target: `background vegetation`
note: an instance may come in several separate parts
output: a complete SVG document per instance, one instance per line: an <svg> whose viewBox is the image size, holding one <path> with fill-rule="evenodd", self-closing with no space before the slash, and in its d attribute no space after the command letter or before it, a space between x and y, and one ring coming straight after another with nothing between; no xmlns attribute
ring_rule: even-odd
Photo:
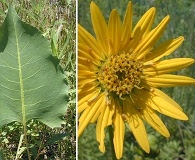
<svg viewBox="0 0 195 160"><path fill-rule="evenodd" d="M61 128L51 129L44 125L39 122L31 120L28 124L28 137L30 141L30 145L33 144L37 144L37 148L39 152L39 159L54 159L59 160L63 159L71 160L76 159L76 88L76 64L75 66L76 58L76 0L34 0L30 1L24 0L0 0L0 25L3 23L6 13L9 4L13 6L16 10L19 16L22 20L39 29L48 40L51 41L51 47L54 55L61 59L61 65L66 73L65 76L70 86L69 95L69 102L67 111L64 116L64 123ZM12 123L3 127L0 131L0 159L2 158L1 155L4 154L5 159L14 159L17 153L17 149L20 137L22 130L21 131L22 126L17 123ZM41 145L45 143L49 139L55 135L56 135L62 133L66 133L66 137L54 143L48 145L42 148ZM25 150L18 159L28 159ZM34 152L33 148L31 148L31 152Z"/></svg>
<svg viewBox="0 0 195 160"><path fill-rule="evenodd" d="M147 125L146 124L147 130L150 136L153 135L154 143L150 146L154 149L152 153L148 155L144 153L136 143L134 138L130 132L126 130L125 139L123 160L131 159L140 160L145 159L149 160L153 159L158 160L191 160L195 159L195 109L194 111L195 103L195 89L194 85L189 87L177 87L164 89L164 91L180 104L189 118L187 122L180 121L161 115L161 117L169 130L171 135L168 139L161 136ZM133 4L133 24L135 25L139 19L149 8L153 6L157 8L157 13L154 26L159 23L162 18L169 14L171 18L170 22L163 36L159 41L164 41L170 39L175 38L181 35L185 37L185 41L181 47L167 58L178 57L188 57L195 58L195 2L192 0L170 0L166 1L162 0L132 0ZM107 151L103 155L99 150L95 135L95 125L90 125L79 140L78 152L79 160L87 160L96 159L107 160L111 159L110 149L108 136L105 141ZM100 8L103 12L104 16L108 19L110 13L113 8L116 8L119 12L122 19L125 12L128 0L119 1L115 0L102 1L100 0L93 0ZM93 34L93 29L92 29L89 11L90 0L78 0L78 22ZM182 70L176 73L177 74L187 75L195 78L195 64L190 67Z"/></svg>

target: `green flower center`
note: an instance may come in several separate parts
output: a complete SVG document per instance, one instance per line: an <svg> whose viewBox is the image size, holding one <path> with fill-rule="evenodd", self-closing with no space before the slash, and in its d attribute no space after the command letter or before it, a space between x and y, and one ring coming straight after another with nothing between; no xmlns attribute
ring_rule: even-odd
<svg viewBox="0 0 195 160"><path fill-rule="evenodd" d="M140 88L141 77L143 77L143 63L137 60L128 54L123 53L121 54L112 56L111 58L104 62L104 63L101 67L98 73L98 79L103 90L107 90L109 93L113 93L117 95L118 95L121 99L123 95L131 94L130 93L134 87L139 88Z"/></svg>

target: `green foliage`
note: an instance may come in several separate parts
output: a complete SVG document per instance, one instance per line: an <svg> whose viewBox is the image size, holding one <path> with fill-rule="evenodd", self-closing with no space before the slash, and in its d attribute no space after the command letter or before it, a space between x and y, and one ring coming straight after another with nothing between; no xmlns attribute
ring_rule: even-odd
<svg viewBox="0 0 195 160"><path fill-rule="evenodd" d="M2 23L5 18L7 11L9 3L15 8L20 18L24 21L34 26L40 30L43 34L42 35L51 42L54 41L57 43L56 50L56 54L51 53L57 57L54 62L59 62L58 58L60 59L60 63L63 68L64 72L66 73L63 78L69 85L68 98L67 111L64 107L64 112L59 113L62 115L59 119L63 119L63 123L60 128L51 128L38 121L34 120L29 120L27 123L27 135L30 152L33 159L75 159L76 155L76 121L75 117L76 109L76 89L75 91L76 83L76 66L75 68L76 54L75 55L76 46L75 42L76 36L76 2L73 0L67 1L55 0L57 1L40 0L27 1L19 0L9 0L5 1L0 1L0 23ZM24 136L22 140L23 130L22 132L23 126L15 122L4 126L0 131L0 149L3 153L6 159L15 159L17 154L18 159L28 159L26 150L25 145L25 141ZM53 137L60 135L60 134L65 136L52 143L46 144L47 141ZM45 68L48 73L50 72L49 68ZM19 140L23 143L19 146ZM47 41L48 51L49 49L49 44ZM58 37L54 40L53 39L53 37Z"/></svg>
<svg viewBox="0 0 195 160"><path fill-rule="evenodd" d="M5 159L3 153L1 149L0 151L0 158L1 160Z"/></svg>
<svg viewBox="0 0 195 160"><path fill-rule="evenodd" d="M51 127L60 127L63 121L60 119L65 111L68 100L67 92L68 88L64 81L64 75L59 65L52 55L48 41L42 37L41 33L35 28L21 21L17 15L14 9L10 6L4 22L0 28L1 37L0 41L1 51L0 57L1 75L0 79L1 83L0 88L1 92L0 97L0 110L2 111L0 115L0 127L11 122L15 121L19 122L23 125L24 135L21 135L16 158L26 149L28 153L28 159L30 159L30 155L28 147L27 132L27 121L34 119L41 121ZM26 144L25 147L20 148L23 138Z"/></svg>
<svg viewBox="0 0 195 160"><path fill-rule="evenodd" d="M146 125L148 135L153 135L159 140L156 143L155 147L159 147L160 152L153 157L143 152L136 142L132 134L127 129L125 135L124 150L123 159L148 160L161 160L186 159L193 160L195 156L195 112L194 108L195 100L195 87L178 87L163 89L167 94L180 104L184 111L189 116L189 120L185 122L176 120L159 114L170 132L171 136L169 139L161 136L148 126ZM169 14L171 18L169 24L159 42L159 43L180 36L184 36L185 40L181 47L168 57L166 58L181 57L189 57L194 58L195 45L195 36L194 32L195 22L194 16L195 10L195 2L192 0L185 1L179 0L170 0L166 1L160 0L132 0L133 8L133 27L137 23L141 16L151 7L156 7L156 13L155 22L153 26L154 27L167 15ZM107 149L105 154L100 153L98 146L98 142L96 142L95 131L95 125L90 125L84 132L79 141L79 149L78 151L79 159L89 159L93 156L93 159L98 159L100 154L102 159L111 159L109 142L108 138L104 139ZM98 5L107 20L109 17L110 11L114 8L118 10L121 18L123 18L126 8L128 0L121 1L113 0L107 1L95 0L93 1ZM90 33L94 34L91 22L89 8L91 0L78 0L78 22L87 29ZM195 64L190 67L177 72L175 73L195 77Z"/></svg>
<svg viewBox="0 0 195 160"><path fill-rule="evenodd" d="M46 39L44 39L38 30L23 22L19 19L15 11L12 7L9 7L7 16L0 30L0 33L5 33L0 41L3 41L0 45L3 49L0 55L1 76L0 78L1 84L0 88L1 92L0 99L0 108L3 112L0 113L0 127L13 121L17 121L25 125L27 121L34 118L39 120L51 127L57 127L61 125L62 121L59 117L63 115L68 100L67 93L68 88L65 84L64 79L64 75L60 69L59 64L54 64L54 59L50 50L50 47Z"/></svg>

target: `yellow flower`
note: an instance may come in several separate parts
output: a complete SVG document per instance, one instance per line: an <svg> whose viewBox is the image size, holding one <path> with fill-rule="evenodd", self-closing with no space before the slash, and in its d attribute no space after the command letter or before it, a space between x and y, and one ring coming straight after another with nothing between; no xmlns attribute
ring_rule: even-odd
<svg viewBox="0 0 195 160"><path fill-rule="evenodd" d="M89 123L97 123L96 130L97 141L100 143L99 148L102 152L105 152L104 139L105 137L104 128L110 125L113 127L114 136L113 140L115 152L118 159L122 157L123 149L125 127L125 123L129 125L132 132L137 141L144 151L149 153L150 149L146 131L144 125L143 121L145 121L161 134L166 137L170 136L169 132L159 117L156 112L159 112L170 117L182 120L187 120L188 118L183 112L181 107L174 101L164 93L156 88L161 87L170 87L175 86L190 85L195 83L195 79L187 77L169 74L172 72L185 68L194 63L194 59L190 58L175 58L167 60L160 60L162 57L167 56L177 49L182 43L184 38L180 37L165 42L157 46L154 46L164 31L169 21L170 16L166 16L157 27L152 28L156 12L155 8L149 9L142 17L134 28L132 28L132 5L129 1L123 22L121 22L117 11L113 8L107 24L101 12L94 2L91 2L90 9L92 22L95 34L95 38L80 25L78 27L78 81L78 111L80 115L79 122L78 135L80 136Z"/></svg>

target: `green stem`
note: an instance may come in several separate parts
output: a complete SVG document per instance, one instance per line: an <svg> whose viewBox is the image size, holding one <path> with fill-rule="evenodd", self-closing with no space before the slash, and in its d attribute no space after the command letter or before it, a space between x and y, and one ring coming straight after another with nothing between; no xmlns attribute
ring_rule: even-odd
<svg viewBox="0 0 195 160"><path fill-rule="evenodd" d="M20 148L22 144L24 136L24 134L21 134L18 146L15 159L16 160L18 159L19 155Z"/></svg>
<svg viewBox="0 0 195 160"><path fill-rule="evenodd" d="M112 126L107 127L109 128L109 137L111 148L112 156L112 160L117 160L114 147L113 140L113 135L114 137L113 133L113 129Z"/></svg>
<svg viewBox="0 0 195 160"><path fill-rule="evenodd" d="M31 160L31 158L28 144L27 133L26 124L25 122L23 129L24 127L24 139L26 146L27 150L28 160Z"/></svg>
<svg viewBox="0 0 195 160"><path fill-rule="evenodd" d="M46 126L44 124L43 132L44 130L43 135L43 137L39 146L39 148L37 152L37 156L36 156L35 160L38 160L40 155L41 155L41 151L43 148L45 139L46 135L45 137Z"/></svg>

